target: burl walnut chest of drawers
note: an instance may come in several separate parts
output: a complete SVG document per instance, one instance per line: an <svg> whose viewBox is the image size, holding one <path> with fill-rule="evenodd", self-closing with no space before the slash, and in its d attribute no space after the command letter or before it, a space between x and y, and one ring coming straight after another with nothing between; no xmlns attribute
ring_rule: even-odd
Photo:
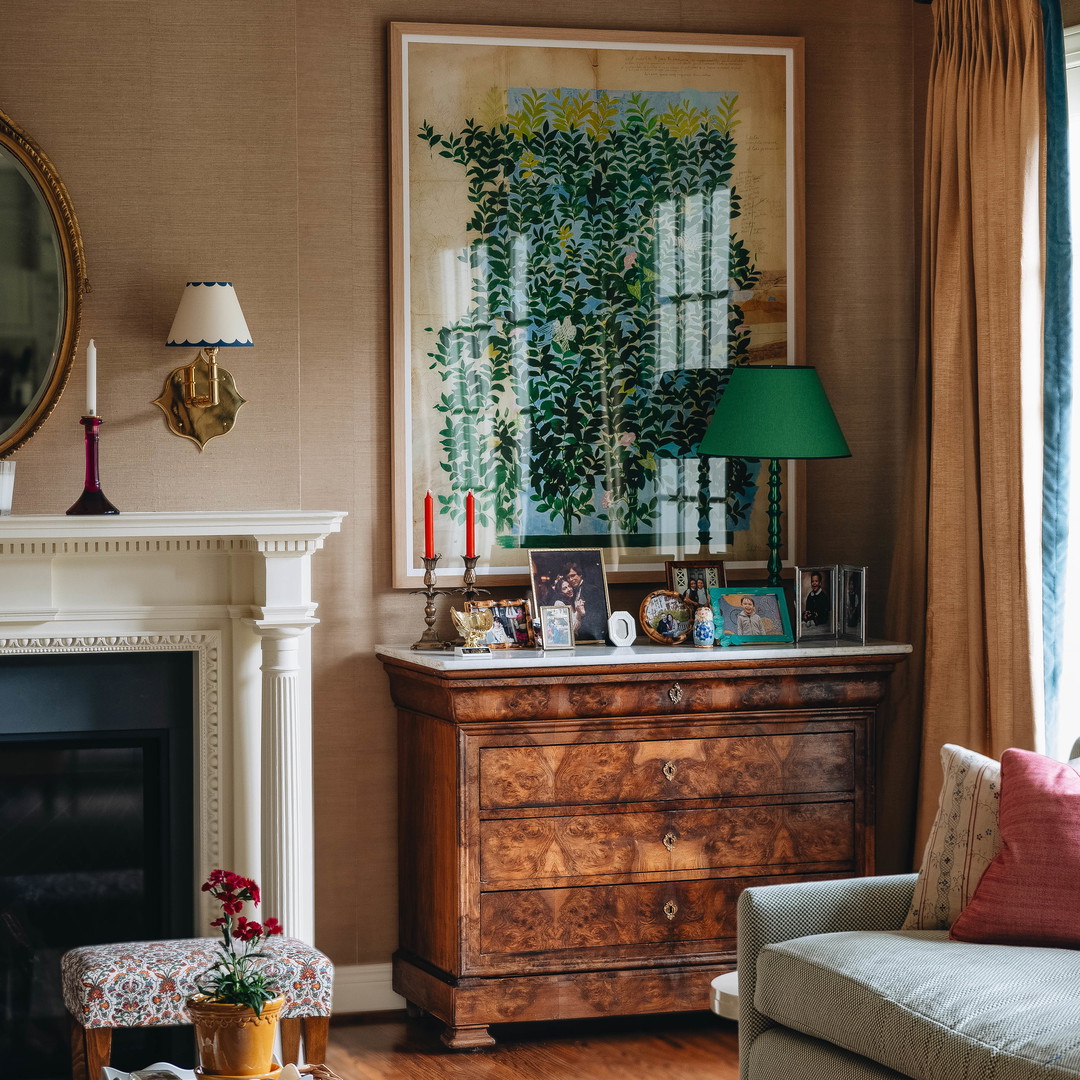
<svg viewBox="0 0 1080 1080"><path fill-rule="evenodd" d="M445 1022L444 1042L455 1049L490 1044L492 1023L706 1009L711 978L735 966L737 897L747 885L862 875L873 871L873 732L875 712L892 669L909 648L885 643L862 646L699 651L644 647L631 650L579 649L575 657L499 654L485 662L466 662L389 647L380 650L399 715L399 823L400 947L394 957L394 988L415 1009L427 1010Z"/></svg>

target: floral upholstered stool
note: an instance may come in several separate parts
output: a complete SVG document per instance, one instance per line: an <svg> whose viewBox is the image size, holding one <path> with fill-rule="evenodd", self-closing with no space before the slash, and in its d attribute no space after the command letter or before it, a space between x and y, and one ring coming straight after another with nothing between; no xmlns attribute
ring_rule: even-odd
<svg viewBox="0 0 1080 1080"><path fill-rule="evenodd" d="M221 951L218 937L91 946L74 949L64 954L61 961L65 1005L72 1016L72 1067L74 1080L99 1080L101 1068L110 1064L112 1029L189 1024L184 1001L197 992L195 981L204 975ZM277 937L267 940L261 948L268 956L261 970L272 985L277 985L286 998L280 1021L283 1063L299 1063L302 1034L306 1061L321 1064L325 1055L331 1007L333 967L327 956L297 939Z"/></svg>

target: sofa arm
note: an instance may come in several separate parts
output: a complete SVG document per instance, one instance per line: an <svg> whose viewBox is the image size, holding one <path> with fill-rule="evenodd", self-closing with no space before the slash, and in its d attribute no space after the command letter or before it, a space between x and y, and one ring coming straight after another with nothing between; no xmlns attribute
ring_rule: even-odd
<svg viewBox="0 0 1080 1080"><path fill-rule="evenodd" d="M738 936L740 1076L744 1079L751 1043L773 1023L754 1008L757 954L766 945L813 935L856 930L884 930L899 929L910 910L917 874L792 883L747 888L741 895L738 905Z"/></svg>

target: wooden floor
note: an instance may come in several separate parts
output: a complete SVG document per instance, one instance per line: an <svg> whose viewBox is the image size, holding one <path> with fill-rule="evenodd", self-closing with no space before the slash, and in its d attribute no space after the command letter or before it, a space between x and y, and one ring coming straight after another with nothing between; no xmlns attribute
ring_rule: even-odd
<svg viewBox="0 0 1080 1080"><path fill-rule="evenodd" d="M497 1046L476 1052L448 1051L439 1040L441 1025L428 1016L419 1020L391 1019L376 1023L332 1024L326 1063L345 1080L578 1080L737 1080L737 1025L707 1012L669 1016L532 1024L494 1025L491 1030Z"/></svg>

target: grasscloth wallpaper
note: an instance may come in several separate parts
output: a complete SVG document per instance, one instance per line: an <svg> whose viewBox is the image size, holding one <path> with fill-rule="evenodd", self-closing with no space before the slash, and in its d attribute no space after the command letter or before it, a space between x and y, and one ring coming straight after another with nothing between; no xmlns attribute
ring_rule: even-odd
<svg viewBox="0 0 1080 1080"><path fill-rule="evenodd" d="M390 20L491 23L804 36L806 43L807 360L819 366L853 451L851 460L813 464L806 475L808 561L868 563L871 630L880 631L915 349L917 147L929 10L908 0L775 0L770 5L722 0L535 0L527 9L494 0L191 0L182 6L154 0L7 0L0 39L0 106L45 148L68 186L83 232L91 283L82 334L98 344L104 489L121 510L302 508L348 510L346 525L313 563L321 624L314 632L318 943L340 964L387 962L396 937L394 717L373 644L416 637L418 600L390 589L386 115L386 25ZM152 400L176 360L162 344L187 279L233 279L257 344L229 365L248 400L233 433L199 451L168 433ZM16 513L61 512L81 489L81 365L52 419L19 454ZM905 790L889 794L879 830L879 863L885 870L905 865ZM885 732L886 756L909 754L907 732ZM643 586L613 589L615 606L636 608Z"/></svg>

